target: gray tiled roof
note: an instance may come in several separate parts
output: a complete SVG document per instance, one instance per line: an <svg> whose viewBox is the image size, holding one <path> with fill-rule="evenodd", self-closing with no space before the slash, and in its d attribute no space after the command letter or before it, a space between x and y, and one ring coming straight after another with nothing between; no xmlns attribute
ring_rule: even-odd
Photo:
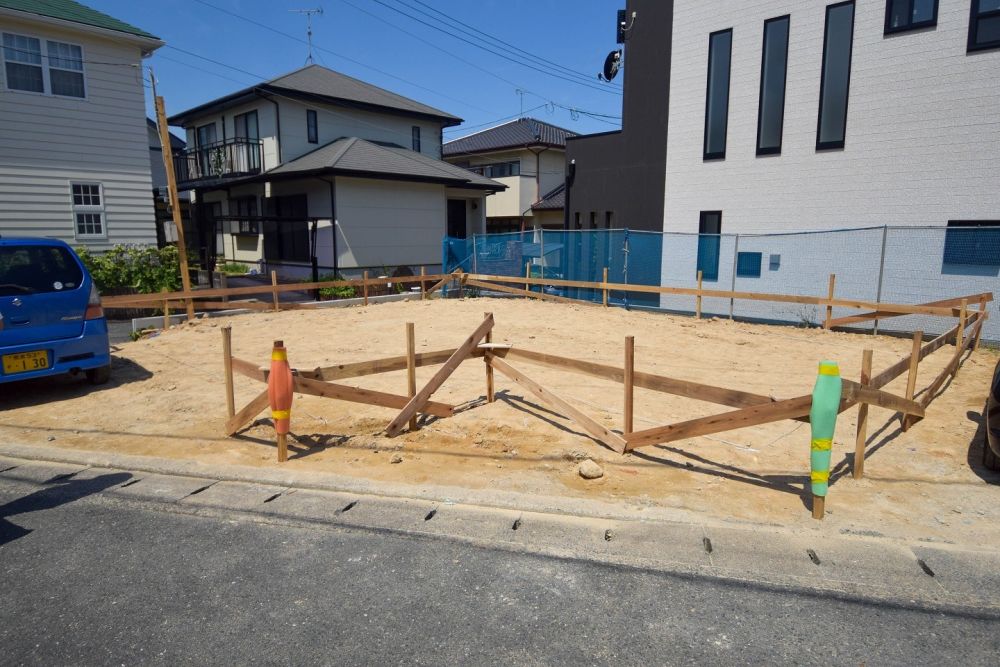
<svg viewBox="0 0 1000 667"><path fill-rule="evenodd" d="M543 196L539 201L532 205L532 210L561 210L565 208L565 182L558 186Z"/></svg>
<svg viewBox="0 0 1000 667"><path fill-rule="evenodd" d="M96 27L125 33L148 39L159 40L159 38L143 30L73 0L0 0L0 7Z"/></svg>
<svg viewBox="0 0 1000 667"><path fill-rule="evenodd" d="M310 173L328 172L390 178L404 178L499 191L507 188L502 184L456 166L398 146L378 144L354 137L339 139L268 171L265 176L287 176Z"/></svg>
<svg viewBox="0 0 1000 667"><path fill-rule="evenodd" d="M312 64L254 86L243 89L174 115L169 119L170 123L183 125L187 120L211 111L242 103L256 91L269 92L296 98L349 106L401 112L405 114L431 117L442 121L445 126L458 125L462 119L430 106L319 65Z"/></svg>
<svg viewBox="0 0 1000 667"><path fill-rule="evenodd" d="M531 118L522 118L448 142L443 147L443 154L447 157L538 145L564 148L567 137L577 136L574 132Z"/></svg>

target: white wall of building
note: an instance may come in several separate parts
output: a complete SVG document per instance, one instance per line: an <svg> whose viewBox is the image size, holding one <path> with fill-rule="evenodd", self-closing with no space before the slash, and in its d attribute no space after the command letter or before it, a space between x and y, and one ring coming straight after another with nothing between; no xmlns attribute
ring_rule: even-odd
<svg viewBox="0 0 1000 667"><path fill-rule="evenodd" d="M502 177L494 177L493 179L507 186L507 190L495 194L487 198L487 218L511 218L522 217L531 218L534 214L530 207L539 199L564 181L565 165L565 151L560 149L548 149L543 151L539 148L534 150L520 150L496 152L477 155L449 158L448 162L466 164L472 167L502 162L518 161L520 165L520 176Z"/></svg>
<svg viewBox="0 0 1000 667"><path fill-rule="evenodd" d="M47 24L1 16L0 31L40 38L44 54L46 38L83 46L86 99L7 90L4 67L0 67L0 234L7 236L48 236L99 251L118 243L156 244L148 139L139 45L126 40L109 38ZM106 237L82 239L76 237L71 192L71 182L99 182L103 187ZM136 63L136 68L100 63Z"/></svg>
<svg viewBox="0 0 1000 667"><path fill-rule="evenodd" d="M1000 50L966 53L969 18L969 0L940 0L938 24L933 28L884 36L885 0L857 0L845 147L841 150L815 150L825 14L827 2L796 2L789 0L728 0L720 2L676 0L675 7L664 223L664 231L697 232L700 210L722 210L722 233L833 229L877 225L944 225L955 219L1000 219ZM782 154L758 157L755 153L764 20L786 14L791 16ZM733 46L726 159L702 160L709 33L733 27Z"/></svg>

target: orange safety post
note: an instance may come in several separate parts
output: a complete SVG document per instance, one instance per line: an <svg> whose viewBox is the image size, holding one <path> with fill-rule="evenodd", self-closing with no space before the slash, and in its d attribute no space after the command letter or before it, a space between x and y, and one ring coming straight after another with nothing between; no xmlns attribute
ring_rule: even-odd
<svg viewBox="0 0 1000 667"><path fill-rule="evenodd" d="M293 377L287 358L287 352L281 340L274 342L271 358L270 371L268 377L268 396L272 417L277 435L278 457L279 462L287 462L287 435L290 429L290 417L293 395Z"/></svg>

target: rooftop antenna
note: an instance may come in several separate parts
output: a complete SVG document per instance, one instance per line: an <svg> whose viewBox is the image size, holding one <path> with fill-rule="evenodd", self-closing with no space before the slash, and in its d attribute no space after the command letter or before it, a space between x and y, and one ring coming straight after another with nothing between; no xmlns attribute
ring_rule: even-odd
<svg viewBox="0 0 1000 667"><path fill-rule="evenodd" d="M312 15L316 14L321 15L323 14L323 8L316 8L314 9L292 9L287 11L295 13L303 14L307 16L307 33L308 47L309 49L306 61L307 64L314 64L312 38Z"/></svg>
<svg viewBox="0 0 1000 667"><path fill-rule="evenodd" d="M519 88L514 92L520 97L520 104L519 119L524 117L523 104L525 91Z"/></svg>

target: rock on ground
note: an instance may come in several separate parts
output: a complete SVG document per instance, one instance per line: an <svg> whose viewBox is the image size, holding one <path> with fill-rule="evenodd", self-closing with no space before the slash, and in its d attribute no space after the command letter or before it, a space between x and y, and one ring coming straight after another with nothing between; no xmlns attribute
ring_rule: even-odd
<svg viewBox="0 0 1000 667"><path fill-rule="evenodd" d="M591 459L586 459L579 464L578 469L580 476L586 479L596 479L602 477L604 473L603 469Z"/></svg>

